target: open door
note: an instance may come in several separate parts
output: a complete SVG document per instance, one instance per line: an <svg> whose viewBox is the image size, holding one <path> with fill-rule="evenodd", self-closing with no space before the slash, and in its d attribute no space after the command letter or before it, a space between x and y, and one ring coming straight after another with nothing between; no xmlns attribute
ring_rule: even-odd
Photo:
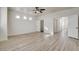
<svg viewBox="0 0 79 59"><path fill-rule="evenodd" d="M69 16L68 29L68 36L71 37L79 39L78 38L78 15L71 15L73 16Z"/></svg>
<svg viewBox="0 0 79 59"><path fill-rule="evenodd" d="M44 32L44 20L40 20L40 32Z"/></svg>

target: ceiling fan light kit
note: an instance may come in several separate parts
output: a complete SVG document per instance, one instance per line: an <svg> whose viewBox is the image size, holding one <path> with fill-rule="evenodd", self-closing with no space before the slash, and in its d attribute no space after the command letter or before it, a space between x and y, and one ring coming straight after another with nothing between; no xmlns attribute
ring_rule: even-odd
<svg viewBox="0 0 79 59"><path fill-rule="evenodd" d="M42 12L46 10L44 9L40 9L39 7L35 7L35 10L33 10L35 14L44 13Z"/></svg>

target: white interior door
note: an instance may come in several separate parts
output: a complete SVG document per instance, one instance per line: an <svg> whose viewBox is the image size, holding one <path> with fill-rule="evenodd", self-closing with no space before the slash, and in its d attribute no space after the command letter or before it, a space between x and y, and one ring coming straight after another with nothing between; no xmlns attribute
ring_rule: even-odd
<svg viewBox="0 0 79 59"><path fill-rule="evenodd" d="M69 16L68 27L68 35L69 37L78 38L78 15L71 15L73 16Z"/></svg>

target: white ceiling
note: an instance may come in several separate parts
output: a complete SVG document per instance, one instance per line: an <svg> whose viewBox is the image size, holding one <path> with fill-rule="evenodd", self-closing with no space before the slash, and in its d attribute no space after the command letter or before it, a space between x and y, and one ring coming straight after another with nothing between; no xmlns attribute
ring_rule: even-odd
<svg viewBox="0 0 79 59"><path fill-rule="evenodd" d="M26 13L33 15L39 15L37 14L36 14L32 11L36 8L32 7L9 7L10 10L13 10ZM73 8L75 7L39 7L42 8L46 9L43 14L52 12L53 14L55 12L64 10ZM40 15L41 15L41 14L40 13Z"/></svg>

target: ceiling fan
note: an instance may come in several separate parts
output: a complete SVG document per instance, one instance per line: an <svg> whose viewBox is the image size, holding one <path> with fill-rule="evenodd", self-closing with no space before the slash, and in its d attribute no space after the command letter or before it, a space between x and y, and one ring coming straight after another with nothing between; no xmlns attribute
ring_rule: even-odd
<svg viewBox="0 0 79 59"><path fill-rule="evenodd" d="M45 12L45 9L40 9L39 7L35 7L35 10L33 10L35 14L36 13L43 13L44 10Z"/></svg>

